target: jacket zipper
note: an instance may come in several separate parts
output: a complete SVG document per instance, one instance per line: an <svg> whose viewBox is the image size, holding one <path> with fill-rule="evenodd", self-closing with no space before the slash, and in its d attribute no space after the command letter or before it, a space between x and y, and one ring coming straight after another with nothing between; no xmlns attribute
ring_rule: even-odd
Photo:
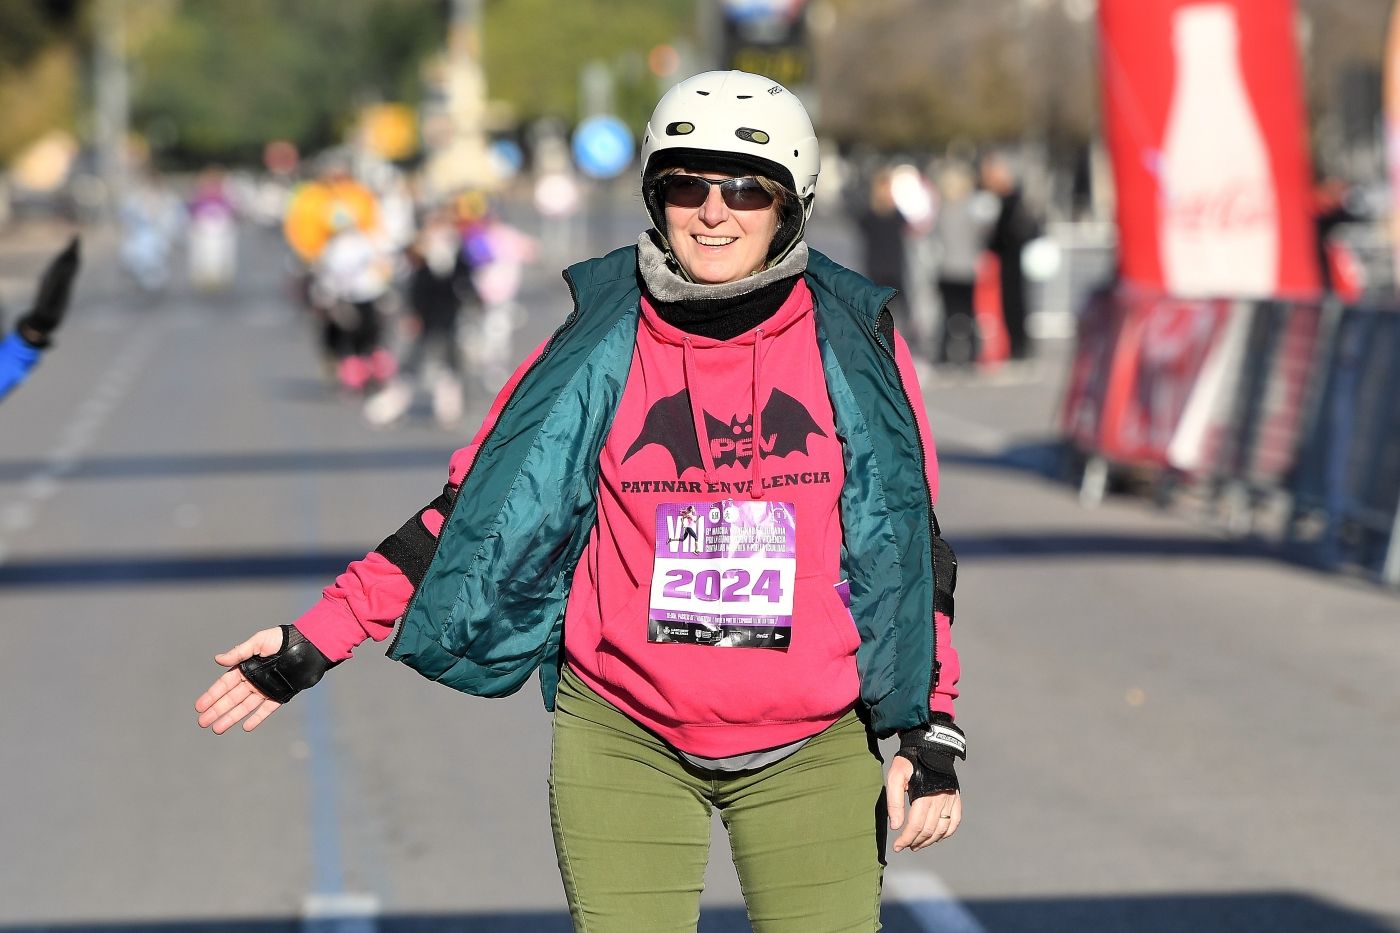
<svg viewBox="0 0 1400 933"><path fill-rule="evenodd" d="M563 276L568 286L573 307L572 311L551 337L539 354L519 380L501 410L503 416L534 369L542 363L552 350L560 336L575 324L579 315L579 307L576 286L566 269ZM419 596L420 585L415 591L409 605L397 622L395 634L386 650L386 654L392 654L402 636L405 622ZM433 557L441 543L441 537L461 500L460 492L470 475L470 469L458 486L459 495L454 498L452 506L444 518L434 550ZM501 421L500 417L482 440L480 447L484 448L494 435Z"/></svg>
<svg viewBox="0 0 1400 933"><path fill-rule="evenodd" d="M919 428L917 416L906 386L900 376L893 346L887 346L879 326L879 318L890 311L888 305L895 296L891 295L882 305L878 315L875 328L877 340L895 364L896 377L913 421L915 437L920 455L920 474L925 489L929 518L929 529L932 536L939 533L936 521L931 489L928 483L926 468L927 454ZM929 684L924 696L931 697L937 683L937 673L941 667L939 663L935 607L934 617L930 619L932 663L929 667ZM934 601L936 606L937 579L932 538L930 544L930 575L934 585L935 594Z"/></svg>

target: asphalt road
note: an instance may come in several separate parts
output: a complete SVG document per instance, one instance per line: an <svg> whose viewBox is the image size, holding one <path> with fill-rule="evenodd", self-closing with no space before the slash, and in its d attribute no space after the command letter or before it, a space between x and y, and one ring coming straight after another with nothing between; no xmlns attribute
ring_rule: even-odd
<svg viewBox="0 0 1400 933"><path fill-rule="evenodd" d="M256 629L294 619L345 562L361 555L439 491L450 451L467 440L490 397L478 386L461 429L439 430L421 409L392 429L373 429L319 378L311 329L287 298L284 256L274 235L245 230L240 284L230 295L197 295L182 284L150 301L115 272L110 237L94 232L73 314L54 353L0 409L0 777L0 933L46 929L566 931L567 924L545 809L550 724L533 685L505 701L470 700L411 675L370 645L252 735L213 736L195 727L192 700L218 672L211 657ZM1071 488L1048 475L1066 346L1045 345L1039 362L979 381L928 371L924 389L942 459L941 521L961 560L956 638L965 666L959 719L969 734L963 829L930 852L892 857L885 930L970 932L1400 931L1400 599L1366 582L1312 572L1257 547L1236 546L1193 518L1122 497L1085 511ZM529 273L513 355L542 338L568 309L555 255ZM15 311L59 231L35 229L0 235L0 292ZM737 882L717 834L700 929L746 930ZM585 232L626 243L638 220L624 204ZM840 224L820 218L811 241L842 260L852 247Z"/></svg>

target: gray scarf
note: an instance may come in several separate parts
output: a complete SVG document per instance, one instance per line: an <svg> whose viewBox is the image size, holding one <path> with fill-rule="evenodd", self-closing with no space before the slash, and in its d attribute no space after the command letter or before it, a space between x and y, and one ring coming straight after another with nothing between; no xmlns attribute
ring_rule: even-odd
<svg viewBox="0 0 1400 933"><path fill-rule="evenodd" d="M688 282L670 266L667 254L654 243L651 232L639 236L639 270L650 294L660 302L671 303L700 299L705 300L725 299L741 296L771 283L803 273L807 267L808 248L805 242L800 242L776 265L734 282L711 285Z"/></svg>

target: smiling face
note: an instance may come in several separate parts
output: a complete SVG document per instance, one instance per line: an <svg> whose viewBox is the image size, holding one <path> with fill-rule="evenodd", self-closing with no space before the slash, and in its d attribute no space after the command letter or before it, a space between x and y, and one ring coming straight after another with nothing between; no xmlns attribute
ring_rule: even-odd
<svg viewBox="0 0 1400 933"><path fill-rule="evenodd" d="M703 284L719 284L740 280L761 269L767 261L770 245L778 226L779 216L777 202L761 210L733 210L725 204L718 185L710 187L704 202L698 207L690 208L665 204L667 235L675 258L694 281ZM736 176L718 172L686 172L714 181L722 181Z"/></svg>

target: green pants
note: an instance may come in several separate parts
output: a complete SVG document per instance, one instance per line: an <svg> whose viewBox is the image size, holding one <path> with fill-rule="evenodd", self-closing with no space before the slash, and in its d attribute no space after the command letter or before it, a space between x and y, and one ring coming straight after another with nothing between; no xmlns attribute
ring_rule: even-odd
<svg viewBox="0 0 1400 933"><path fill-rule="evenodd" d="M663 742L602 699L566 669L557 696L550 781L551 819L558 858L575 933L660 933L696 930L710 838L712 808L718 808L726 826L750 921L756 933L812 933L878 930L885 829L882 766L861 720L851 712L782 761L754 771L734 773L707 771L685 764Z"/></svg>

